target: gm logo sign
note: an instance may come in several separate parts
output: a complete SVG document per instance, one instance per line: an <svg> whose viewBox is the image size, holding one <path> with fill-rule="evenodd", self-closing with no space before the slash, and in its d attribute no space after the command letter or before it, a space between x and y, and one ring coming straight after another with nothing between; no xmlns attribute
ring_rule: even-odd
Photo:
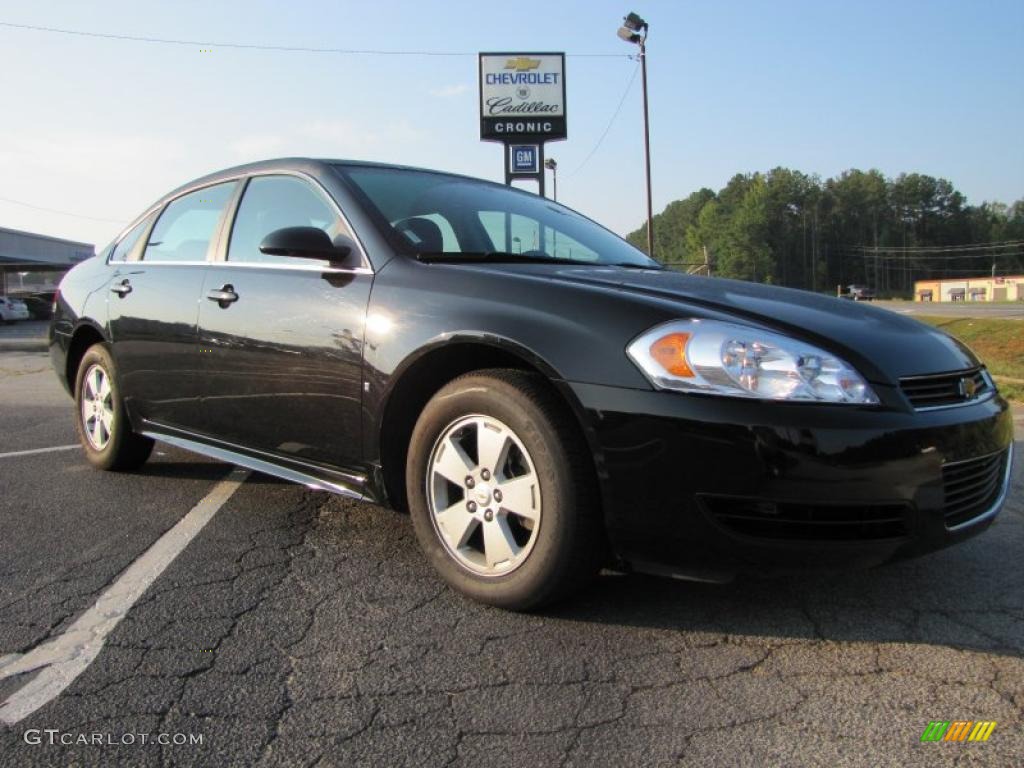
<svg viewBox="0 0 1024 768"><path fill-rule="evenodd" d="M514 144L509 146L510 156L510 171L514 174L539 174L539 149L538 145L518 145Z"/></svg>

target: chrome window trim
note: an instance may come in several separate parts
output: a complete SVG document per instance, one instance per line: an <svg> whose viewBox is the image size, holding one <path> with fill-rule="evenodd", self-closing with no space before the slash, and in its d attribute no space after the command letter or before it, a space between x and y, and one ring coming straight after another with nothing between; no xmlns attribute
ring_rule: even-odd
<svg viewBox="0 0 1024 768"><path fill-rule="evenodd" d="M189 187L174 197L162 200L152 205L123 229L113 241L114 247L106 259L106 265L117 265L142 264L150 266L203 266L214 264L220 267L229 266L236 268L263 268L341 274L375 274L365 246L351 222L332 195L320 181L306 172L292 169L266 169L247 173L239 173L199 186ZM138 224L154 213L160 212L173 202L194 192L224 183L230 182L247 184L250 179L262 176L283 176L297 177L311 183L337 214L359 248L362 264L358 267L344 268L310 265L295 265L252 262L231 262L226 258L235 219L244 195L244 191L233 211L222 258L219 253L208 251L206 261L146 261L144 257L145 247L141 248L143 259L111 262L110 257L119 242ZM158 215L151 225L150 231L159 219Z"/></svg>
<svg viewBox="0 0 1024 768"><path fill-rule="evenodd" d="M283 263L241 262L233 262L224 261L208 263L220 269L228 267L236 269L264 269L321 273L344 274L374 274L372 268L362 266L358 267L343 267L321 266L313 264L298 264L294 265Z"/></svg>
<svg viewBox="0 0 1024 768"><path fill-rule="evenodd" d="M178 264L195 266L197 264L206 264L211 262L211 253L215 248L226 208L222 211L215 230L207 246L206 259L201 262L193 261L147 261L144 255L150 244L148 241L157 225L169 206L184 197L212 187L230 183L237 184L245 175L239 175L217 180L199 186L191 187L175 197L166 200L152 207L145 215L148 215L158 208L159 213L151 224L146 235L146 241L140 252L139 259L113 263L120 264ZM230 204L230 197L225 205ZM141 221L143 217L136 221ZM130 231L130 227L125 233Z"/></svg>
<svg viewBox="0 0 1024 768"><path fill-rule="evenodd" d="M189 261L158 261L114 262L115 265L135 265L156 266L207 266L212 263L206 260L200 261L193 260Z"/></svg>
<svg viewBox="0 0 1024 768"><path fill-rule="evenodd" d="M144 213L136 217L121 231L111 240L112 246L106 260L107 264L111 263L110 258L117 246L126 235L136 226L143 221L149 216L163 207L162 203L156 203L148 208ZM129 262L123 262L120 261L112 263L120 264Z"/></svg>
<svg viewBox="0 0 1024 768"><path fill-rule="evenodd" d="M157 204L152 206L142 215L138 217L116 237L108 247L109 251L103 261L108 265L117 265L133 262L132 256L138 252L143 251L153 227L159 217L155 214L161 210L161 206ZM149 224L140 234L138 241L134 244L124 260L114 260L113 256L122 241L138 226L145 223L152 215L153 219Z"/></svg>
<svg viewBox="0 0 1024 768"><path fill-rule="evenodd" d="M374 274L371 268L359 267L342 267L320 266L313 264L306 264L294 265L279 263L246 262L190 261L156 261L152 262L116 262L116 264L145 264L149 266L197 266L223 268L229 267L235 269L263 269L297 271L316 273L347 274Z"/></svg>
<svg viewBox="0 0 1024 768"><path fill-rule="evenodd" d="M250 173L245 175L246 187L249 181L255 178L269 176L292 176L310 183L325 200L345 226L358 248L362 264L358 267L345 269L328 267L324 268L313 265L295 265L279 264L280 268L291 270L312 271L316 270L323 271L349 272L359 274L375 274L364 245L356 230L337 202L322 183L310 174L292 169L267 169ZM237 215L244 201L246 189L243 189L230 221L222 259L214 259L213 263L223 266L232 264L227 257L232 233ZM256 262L234 262L234 266L247 266L251 267L266 266L266 263Z"/></svg>

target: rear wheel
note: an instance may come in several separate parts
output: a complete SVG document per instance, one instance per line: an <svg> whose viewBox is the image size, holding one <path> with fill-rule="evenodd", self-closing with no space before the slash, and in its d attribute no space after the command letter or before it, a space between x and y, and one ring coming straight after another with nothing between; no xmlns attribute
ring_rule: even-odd
<svg viewBox="0 0 1024 768"><path fill-rule="evenodd" d="M153 441L132 431L120 393L115 365L106 344L95 344L87 350L79 365L75 389L77 412L76 424L78 436L88 461L95 467L105 470L131 470L139 467L147 460L153 448Z"/></svg>
<svg viewBox="0 0 1024 768"><path fill-rule="evenodd" d="M576 425L542 379L516 370L488 370L462 376L442 388L424 408L412 435L407 466L407 491L414 526L422 548L443 578L459 591L485 603L518 610L535 608L565 596L586 582L600 567L604 540L587 451Z"/></svg>

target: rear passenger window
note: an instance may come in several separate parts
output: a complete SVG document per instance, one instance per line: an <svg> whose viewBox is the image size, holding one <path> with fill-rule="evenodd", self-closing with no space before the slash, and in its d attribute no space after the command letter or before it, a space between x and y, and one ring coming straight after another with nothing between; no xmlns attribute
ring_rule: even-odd
<svg viewBox="0 0 1024 768"><path fill-rule="evenodd" d="M130 230L118 243L110 256L109 262L125 262L134 249L140 237L152 221L152 216L149 216Z"/></svg>
<svg viewBox="0 0 1024 768"><path fill-rule="evenodd" d="M167 205L152 231L144 255L144 260L160 262L186 262L205 261L208 247L216 231L223 209L233 193L235 181L204 188L178 198Z"/></svg>

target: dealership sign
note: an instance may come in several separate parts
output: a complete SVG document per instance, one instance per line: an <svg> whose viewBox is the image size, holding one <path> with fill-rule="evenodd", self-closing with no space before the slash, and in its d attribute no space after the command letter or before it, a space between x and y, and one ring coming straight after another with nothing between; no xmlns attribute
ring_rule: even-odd
<svg viewBox="0 0 1024 768"><path fill-rule="evenodd" d="M566 138L566 101L564 53L480 53L479 58L479 79L481 139L495 141L530 141L535 143Z"/></svg>

